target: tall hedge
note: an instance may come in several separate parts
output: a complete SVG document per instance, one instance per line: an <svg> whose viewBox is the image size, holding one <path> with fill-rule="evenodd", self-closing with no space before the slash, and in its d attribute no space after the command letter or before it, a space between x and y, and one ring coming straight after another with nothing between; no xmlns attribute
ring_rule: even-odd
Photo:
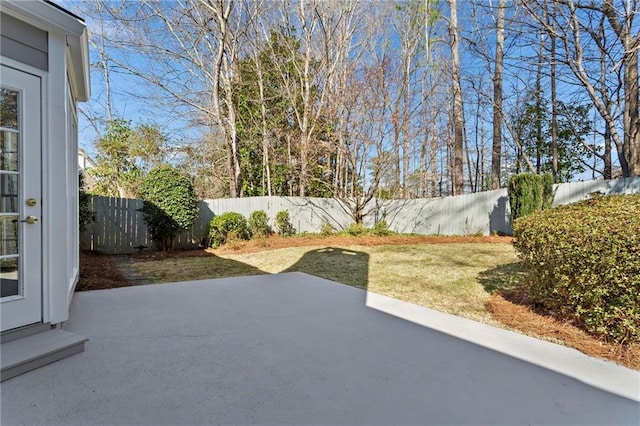
<svg viewBox="0 0 640 426"><path fill-rule="evenodd" d="M526 276L524 283L525 290L534 301L561 316L580 322L591 332L621 343L637 342L640 338L640 194L599 197L549 210L537 212L516 220L514 226L516 241L514 245L521 259Z"/></svg>
<svg viewBox="0 0 640 426"><path fill-rule="evenodd" d="M139 194L144 202L142 211L152 239L157 242L162 250L169 251L173 249L175 239L179 233L189 228L195 221L198 216L198 208L196 195L190 177L170 165L162 165L151 170L141 183Z"/></svg>
<svg viewBox="0 0 640 426"><path fill-rule="evenodd" d="M550 208L553 202L553 176L549 174L540 175L523 173L511 177L508 184L508 193L512 220L525 216L539 210Z"/></svg>

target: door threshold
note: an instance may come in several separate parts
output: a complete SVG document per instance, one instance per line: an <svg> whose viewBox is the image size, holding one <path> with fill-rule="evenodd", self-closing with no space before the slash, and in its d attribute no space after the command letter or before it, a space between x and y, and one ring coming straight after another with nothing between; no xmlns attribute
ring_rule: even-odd
<svg viewBox="0 0 640 426"><path fill-rule="evenodd" d="M0 334L0 343L5 343L25 337L45 331L46 331L52 328L52 325L49 323L37 323L17 328L5 331Z"/></svg>

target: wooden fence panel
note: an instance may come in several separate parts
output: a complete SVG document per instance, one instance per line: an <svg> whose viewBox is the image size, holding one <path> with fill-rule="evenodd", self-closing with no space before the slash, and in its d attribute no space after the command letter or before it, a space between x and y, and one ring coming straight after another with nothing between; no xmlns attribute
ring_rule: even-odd
<svg viewBox="0 0 640 426"><path fill-rule="evenodd" d="M462 235L477 234L488 235L493 232L511 234L510 212L506 188L492 191L442 198L398 200L372 200L364 209L369 213L364 222L369 228L378 220L385 219L393 231L429 235ZM305 197L252 197L244 198L204 200L199 203L199 217L191 228L180 235L177 241L177 248L199 247L204 241L209 223L215 214L234 211L248 217L254 210L265 210L270 220L270 224L275 228L275 215L282 210L288 210L295 232L318 232L323 224L328 223L337 229L345 228L353 221L344 205L336 199ZM141 212L142 200L93 196L91 200L91 208L96 214L96 222L87 226L87 230L81 234L81 248L111 254L124 254L136 252L140 246L153 247ZM576 182L556 185L554 205L560 205L587 199L596 191L603 194L618 193L624 194L640 193L640 177L622 179Z"/></svg>

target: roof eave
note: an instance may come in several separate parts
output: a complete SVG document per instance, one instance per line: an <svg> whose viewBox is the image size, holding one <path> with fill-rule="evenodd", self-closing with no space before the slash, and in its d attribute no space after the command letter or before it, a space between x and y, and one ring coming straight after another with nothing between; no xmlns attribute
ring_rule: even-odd
<svg viewBox="0 0 640 426"><path fill-rule="evenodd" d="M63 9L45 1L20 1L4 0L2 6L3 11L8 12L44 30L57 32L65 34L72 60L70 72L74 85L77 101L85 101L89 99L90 93L89 59L88 34L86 25L82 19Z"/></svg>

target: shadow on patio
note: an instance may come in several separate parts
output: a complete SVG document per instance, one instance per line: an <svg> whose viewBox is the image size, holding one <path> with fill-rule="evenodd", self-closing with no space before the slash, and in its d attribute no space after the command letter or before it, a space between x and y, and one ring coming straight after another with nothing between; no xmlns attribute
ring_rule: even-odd
<svg viewBox="0 0 640 426"><path fill-rule="evenodd" d="M76 293L66 329L91 338L85 352L2 383L2 424L408 424L503 424L526 423L549 424L638 424L640 412L637 402L607 392L499 350L486 349L487 343L501 342L506 349L531 345L546 357L562 356L570 362L580 364L580 353L551 348L546 343L511 333L367 292L368 255L345 249L328 248L308 251L283 274L267 274L252 266L228 259L213 266L255 273L251 276L142 286ZM609 365L596 364L595 375L612 371ZM350 286L326 280L349 280ZM335 275L342 268L349 277Z"/></svg>

